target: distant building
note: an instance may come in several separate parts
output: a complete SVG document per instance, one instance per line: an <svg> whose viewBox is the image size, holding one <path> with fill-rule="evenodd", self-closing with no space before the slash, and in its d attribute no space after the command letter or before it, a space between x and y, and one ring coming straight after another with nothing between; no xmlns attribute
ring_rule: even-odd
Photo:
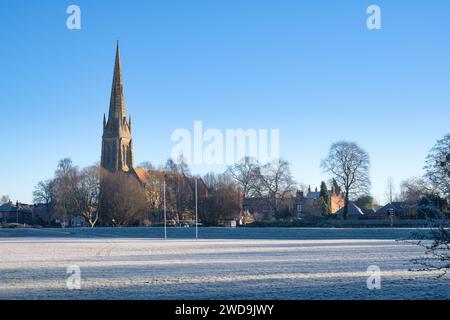
<svg viewBox="0 0 450 320"><path fill-rule="evenodd" d="M387 204L378 210L378 211L374 214L380 218L388 218L392 215L395 218L417 218L417 210L418 206L416 204L412 205L408 203L404 202L393 202Z"/></svg>
<svg viewBox="0 0 450 320"><path fill-rule="evenodd" d="M378 215L388 215L392 213L395 215L402 215L405 211L408 206L403 202L393 202L387 204L381 208L375 213Z"/></svg>
<svg viewBox="0 0 450 320"><path fill-rule="evenodd" d="M294 212L296 217L301 218L306 215L310 214L314 215L315 212L320 205L318 202L320 199L320 193L316 188L314 192L312 192L310 186L306 194L302 191L298 191L295 198L294 203ZM329 206L331 214L336 214L340 209L344 207L345 202L345 198L342 192L338 193L333 186L331 191L328 191L328 195L330 200Z"/></svg>
<svg viewBox="0 0 450 320"><path fill-rule="evenodd" d="M236 228L237 226L237 221L234 219L225 219L223 222L223 226L225 227L232 228Z"/></svg>
<svg viewBox="0 0 450 320"><path fill-rule="evenodd" d="M362 209L360 208L354 203L350 201L348 205L348 208L347 219L352 220L364 218L366 215ZM344 207L343 207L335 213L337 217L342 218L344 217Z"/></svg>
<svg viewBox="0 0 450 320"><path fill-rule="evenodd" d="M292 213L294 218L301 219L309 215L321 215L321 209L319 201L320 199L320 193L317 189L313 192L309 187L307 192L301 191L297 191L295 196L284 199L278 206L283 210L288 210ZM274 215L274 211L268 199L263 197L259 198L247 198L244 203L243 206L244 215L252 215L255 221L270 221L275 219ZM339 195L333 187L328 193L330 201L329 205L331 214L334 214L344 206L345 198L341 192Z"/></svg>
<svg viewBox="0 0 450 320"><path fill-rule="evenodd" d="M176 173L156 170L152 170L134 167L134 159L131 117L127 115L124 91L124 82L120 54L119 43L117 43L111 92L108 116L104 115L101 154L101 167L112 173L124 173L133 176L141 185L144 189L152 208L162 208L157 210L159 212L149 212L148 217L139 223L146 225L150 223L152 219L158 222L162 221L163 184L164 180L168 181L176 179L183 182L194 193L195 178ZM181 221L191 221L193 214L192 210L185 210L185 212L175 212L176 210L169 207L167 213L170 218L170 222L175 224ZM199 197L207 195L206 187L201 179L198 179L198 191ZM86 223L80 217L70 222L71 225L76 226ZM101 198L101 202L106 201L105 199ZM104 207L101 203L99 207Z"/></svg>
<svg viewBox="0 0 450 320"><path fill-rule="evenodd" d="M361 209L365 216L374 215L376 214L376 210L372 209Z"/></svg>
<svg viewBox="0 0 450 320"><path fill-rule="evenodd" d="M243 207L243 211L245 217L251 216L253 221L271 221L275 219L274 215L274 211L272 206L268 198L262 197L251 197L253 198L248 198L244 200ZM284 200L282 204L278 205L283 209L292 210L294 209L293 204L294 202L294 198L289 198Z"/></svg>
<svg viewBox="0 0 450 320"><path fill-rule="evenodd" d="M28 205L17 202L14 206L12 202L4 204L0 206L0 223L4 224L8 223L31 224L33 220L33 206Z"/></svg>
<svg viewBox="0 0 450 320"><path fill-rule="evenodd" d="M127 118L124 93L123 84L123 79L121 66L119 45L117 42L115 62L109 109L108 118L104 115L103 124L103 129L101 155L101 167L115 173L120 172L129 173L133 173L133 149L131 129L131 117Z"/></svg>
<svg viewBox="0 0 450 320"><path fill-rule="evenodd" d="M78 216L74 216L70 218L69 222L69 226L72 227L84 227L88 225L86 220L83 216L79 215Z"/></svg>

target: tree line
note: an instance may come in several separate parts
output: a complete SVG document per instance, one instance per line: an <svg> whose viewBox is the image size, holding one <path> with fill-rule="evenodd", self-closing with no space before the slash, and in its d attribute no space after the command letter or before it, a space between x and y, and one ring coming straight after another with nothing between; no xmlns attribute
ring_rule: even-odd
<svg viewBox="0 0 450 320"><path fill-rule="evenodd" d="M34 202L44 204L58 222L66 226L73 217L82 216L91 227L98 225L110 226L153 225L162 223L164 211L164 195L167 218L170 223L193 223L196 205L195 190L197 184L197 210L200 221L206 225L216 225L228 220L241 219L243 202L249 195L267 197L276 212L280 206L280 200L295 193L295 185L287 161L280 160L262 165L247 159L220 174L207 172L203 177L192 175L187 164L181 158L176 161L169 159L164 166L156 169L148 162L142 164L135 170L144 169L138 179L134 174L114 173L95 165L80 169L67 158L59 161L53 178L38 183L33 193ZM246 171L247 163L251 169L248 173L252 181L247 183Z"/></svg>
<svg viewBox="0 0 450 320"><path fill-rule="evenodd" d="M292 219L292 210L286 207L286 200L293 197L300 188L306 191L304 186L297 183L292 175L289 162L282 159L263 164L248 157L231 166L223 173L208 173L201 177L191 174L189 167L181 158L176 161L169 159L163 167L155 168L148 162L142 164L137 168L146 173L138 179L130 174L114 174L97 166L91 166L81 169L72 163L71 159L64 159L59 162L52 179L39 182L33 193L34 202L45 204L57 220L66 224L72 217L81 215L91 227L99 224L107 226L150 225L161 223L164 209L164 183L167 216L171 223L192 222L195 211L195 186L197 183L197 210L200 221L206 225L216 225L227 220L245 218L243 214L243 205L248 198L264 198L276 219ZM374 199L370 195L370 158L368 153L356 143L341 141L331 145L328 155L321 161L323 172L329 175L329 183L345 196L344 209L344 219L348 218L348 205L351 200L363 208L374 207ZM400 200L412 203L432 202L438 206L440 210L447 209L450 191L450 134L439 140L427 156L423 176L409 179L401 183L401 192L395 195L393 179L387 179L386 196L389 201ZM327 183L323 181L320 188L320 200L318 210L325 216L330 214L328 189Z"/></svg>

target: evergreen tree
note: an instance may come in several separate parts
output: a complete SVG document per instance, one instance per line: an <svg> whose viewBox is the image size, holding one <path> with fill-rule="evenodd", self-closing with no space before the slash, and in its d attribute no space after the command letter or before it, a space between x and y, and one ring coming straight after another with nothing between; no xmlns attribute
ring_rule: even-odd
<svg viewBox="0 0 450 320"><path fill-rule="evenodd" d="M327 186L325 182L323 181L321 182L320 191L320 196L319 198L321 202L322 214L324 215L328 215L331 213L330 204L330 197L329 195Z"/></svg>
<svg viewBox="0 0 450 320"><path fill-rule="evenodd" d="M358 198L358 199L354 201L354 204L358 206L360 209L365 210L374 209L375 207L375 200L372 196L366 195L368 196L362 196Z"/></svg>

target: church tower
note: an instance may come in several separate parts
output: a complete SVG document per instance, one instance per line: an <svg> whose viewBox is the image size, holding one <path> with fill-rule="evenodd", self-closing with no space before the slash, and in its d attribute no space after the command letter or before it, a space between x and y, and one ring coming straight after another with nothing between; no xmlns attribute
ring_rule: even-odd
<svg viewBox="0 0 450 320"><path fill-rule="evenodd" d="M102 145L101 158L101 167L115 173L120 172L131 172L133 169L133 153L131 127L131 116L127 120L125 103L123 85L123 81L120 58L119 43L117 42L115 62L109 110L108 119L104 114L103 125Z"/></svg>

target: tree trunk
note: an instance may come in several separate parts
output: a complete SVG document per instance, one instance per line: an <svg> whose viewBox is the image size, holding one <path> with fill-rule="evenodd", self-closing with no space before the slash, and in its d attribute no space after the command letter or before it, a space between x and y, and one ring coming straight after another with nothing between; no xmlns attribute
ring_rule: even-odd
<svg viewBox="0 0 450 320"><path fill-rule="evenodd" d="M344 212L343 214L344 220L347 220L348 216L349 206L349 194L347 191L345 197Z"/></svg>
<svg viewBox="0 0 450 320"><path fill-rule="evenodd" d="M98 218L97 218L94 220L90 219L88 220L91 227L92 228L94 228L98 220Z"/></svg>

